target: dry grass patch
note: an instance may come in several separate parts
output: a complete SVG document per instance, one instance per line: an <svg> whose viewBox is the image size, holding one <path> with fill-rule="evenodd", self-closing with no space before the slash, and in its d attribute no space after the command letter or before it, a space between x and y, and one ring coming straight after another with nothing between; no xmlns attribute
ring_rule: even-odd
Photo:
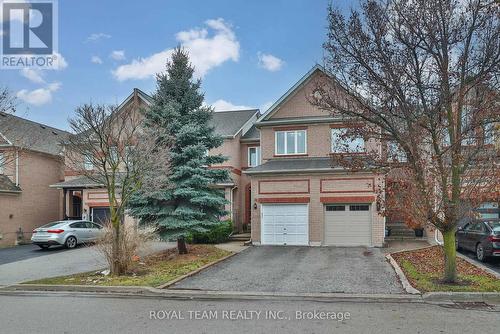
<svg viewBox="0 0 500 334"><path fill-rule="evenodd" d="M166 251L148 256L142 259L136 258L125 275L117 276L105 276L99 271L94 271L90 272L26 282L28 284L74 285L128 286L148 286L155 287L161 285L193 271L205 265L213 262L230 254L230 252L217 248L211 245L190 245L188 254L182 255L177 254L177 249L170 249Z"/></svg>
<svg viewBox="0 0 500 334"><path fill-rule="evenodd" d="M428 248L391 254L395 260L404 272L411 285L422 292L438 291L465 292L500 292L500 281L489 273L462 259L457 257L457 266L458 282L455 284L446 284L441 281L444 269L444 253L441 246L434 246Z"/></svg>

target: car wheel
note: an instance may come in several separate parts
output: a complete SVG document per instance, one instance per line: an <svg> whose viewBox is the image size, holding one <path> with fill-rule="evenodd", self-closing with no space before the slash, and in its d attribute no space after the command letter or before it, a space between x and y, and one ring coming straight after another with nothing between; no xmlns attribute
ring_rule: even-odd
<svg viewBox="0 0 500 334"><path fill-rule="evenodd" d="M76 237L72 236L70 236L66 239L65 246L66 248L71 249L75 248L77 244L77 240Z"/></svg>
<svg viewBox="0 0 500 334"><path fill-rule="evenodd" d="M476 257L479 261L484 262L485 262L486 257L484 253L484 249L481 243L478 243L476 247Z"/></svg>
<svg viewBox="0 0 500 334"><path fill-rule="evenodd" d="M42 249L47 249L51 246L48 245L37 245Z"/></svg>

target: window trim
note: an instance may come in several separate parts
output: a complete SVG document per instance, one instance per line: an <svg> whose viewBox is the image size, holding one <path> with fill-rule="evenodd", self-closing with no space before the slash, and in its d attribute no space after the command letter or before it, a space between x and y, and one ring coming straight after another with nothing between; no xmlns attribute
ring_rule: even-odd
<svg viewBox="0 0 500 334"><path fill-rule="evenodd" d="M334 145L333 136L334 130L345 130L349 128L350 127L331 127L330 130L330 153L333 154L363 154L367 152L366 149L367 141L364 137L360 137L358 138L363 140L363 145L362 150L351 151L343 152L335 151L334 149Z"/></svg>
<svg viewBox="0 0 500 334"><path fill-rule="evenodd" d="M94 170L95 167L93 163L91 157L90 159L89 154L85 154L83 158L83 166L84 170L89 171ZM88 168L89 167L91 168Z"/></svg>
<svg viewBox="0 0 500 334"><path fill-rule="evenodd" d="M262 160L261 155L261 146L248 146L247 151L247 166L250 167L256 167L260 165L261 165ZM257 163L256 165L252 165L251 163L251 159L250 150L252 149L256 149L257 159Z"/></svg>
<svg viewBox="0 0 500 334"><path fill-rule="evenodd" d="M307 155L307 129L283 130L276 129L274 133L275 135L275 148L274 155L277 156L288 156ZM294 133L296 134L295 139L295 152L293 153L287 153L287 134L289 133ZM299 152L297 152L298 146L297 134L300 132L304 132L304 152L297 153ZM278 153L278 133L283 133L285 134L284 139L284 149L285 153Z"/></svg>
<svg viewBox="0 0 500 334"><path fill-rule="evenodd" d="M0 175L6 174L5 173L5 169L7 161L6 157L4 152L0 152Z"/></svg>
<svg viewBox="0 0 500 334"><path fill-rule="evenodd" d="M488 122L483 125L483 145L494 145L496 141L496 127L494 122Z"/></svg>

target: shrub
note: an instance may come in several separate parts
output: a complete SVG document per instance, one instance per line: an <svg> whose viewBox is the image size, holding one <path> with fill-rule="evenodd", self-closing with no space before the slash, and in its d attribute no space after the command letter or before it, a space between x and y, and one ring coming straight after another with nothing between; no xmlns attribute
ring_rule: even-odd
<svg viewBox="0 0 500 334"><path fill-rule="evenodd" d="M116 260L125 274L128 270L134 258L139 251L145 251L149 245L148 242L155 239L155 227L147 226L139 228L134 224L126 224L121 225L118 244L119 246L118 258ZM113 242L115 234L115 229L109 224L104 225L102 233L96 244L96 250L102 254L103 254L110 267L113 262Z"/></svg>
<svg viewBox="0 0 500 334"><path fill-rule="evenodd" d="M233 227L231 221L225 221L205 232L195 232L191 234L190 238L188 238L192 243L205 244L213 244L225 242L229 239L230 234L232 233Z"/></svg>

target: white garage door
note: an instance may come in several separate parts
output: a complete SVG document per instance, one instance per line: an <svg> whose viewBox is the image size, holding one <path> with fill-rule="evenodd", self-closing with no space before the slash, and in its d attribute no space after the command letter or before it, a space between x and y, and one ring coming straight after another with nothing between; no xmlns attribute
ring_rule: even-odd
<svg viewBox="0 0 500 334"><path fill-rule="evenodd" d="M324 244L335 246L371 246L371 209L369 204L332 204L330 205L325 205L325 229Z"/></svg>
<svg viewBox="0 0 500 334"><path fill-rule="evenodd" d="M268 245L308 245L308 205L300 204L274 204L272 205L262 205L262 215L261 219L262 227L261 239L263 244Z"/></svg>

